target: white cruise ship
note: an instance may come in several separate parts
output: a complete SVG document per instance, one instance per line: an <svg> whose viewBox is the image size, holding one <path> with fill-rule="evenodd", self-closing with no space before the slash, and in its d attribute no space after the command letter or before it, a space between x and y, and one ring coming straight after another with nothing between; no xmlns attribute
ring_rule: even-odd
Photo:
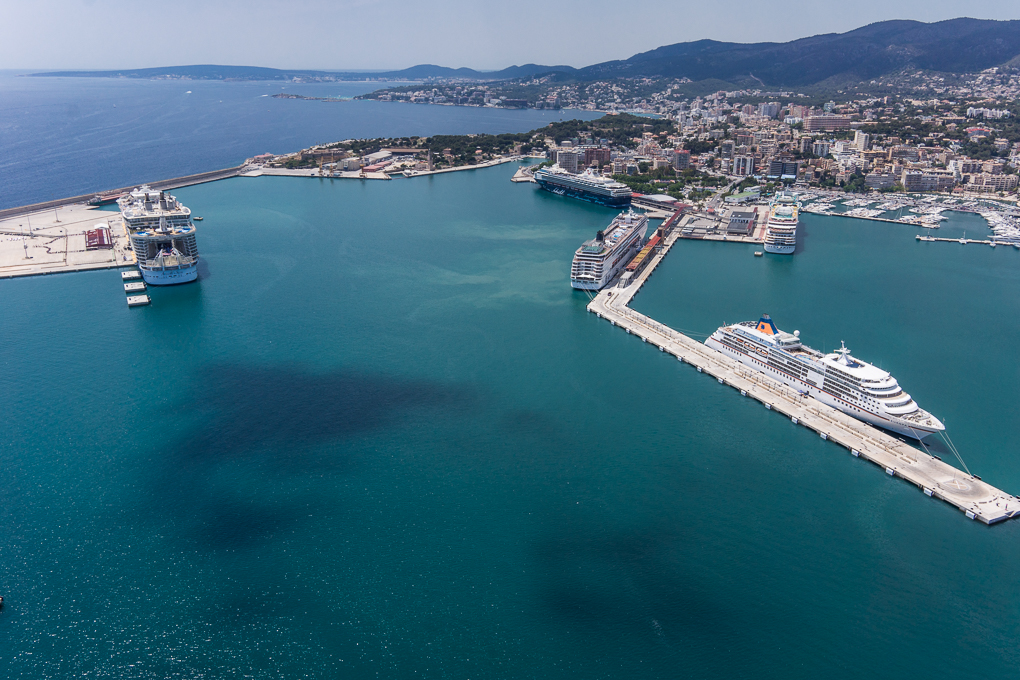
<svg viewBox="0 0 1020 680"><path fill-rule="evenodd" d="M929 413L921 409L888 372L853 357L844 345L835 353L823 354L801 344L798 330L792 334L779 331L767 314L757 322L745 322L720 328L705 341L706 345L723 353L749 367L860 420L903 435L917 439L945 429L941 422Z"/></svg>
<svg viewBox="0 0 1020 680"><path fill-rule="evenodd" d="M610 178L604 177L588 169L579 174L571 173L557 165L541 169L534 173L534 179L543 189L559 195L568 196L612 207L626 206L630 204L632 193L631 189L625 185Z"/></svg>
<svg viewBox="0 0 1020 680"><path fill-rule="evenodd" d="M782 254L793 254L796 247L796 235L799 219L800 205L795 194L780 192L775 196L770 205L766 231L764 239L764 251L769 253Z"/></svg>
<svg viewBox="0 0 1020 680"><path fill-rule="evenodd" d="M196 241L196 230L192 221L190 209L178 202L174 196L142 186L117 200L143 280L149 285L172 285L196 280L199 256Z"/></svg>
<svg viewBox="0 0 1020 680"><path fill-rule="evenodd" d="M644 215L629 210L616 217L606 229L598 232L595 238L587 241L575 252L571 268L571 286L576 289L589 290L600 290L607 285L637 252L644 241L649 219Z"/></svg>

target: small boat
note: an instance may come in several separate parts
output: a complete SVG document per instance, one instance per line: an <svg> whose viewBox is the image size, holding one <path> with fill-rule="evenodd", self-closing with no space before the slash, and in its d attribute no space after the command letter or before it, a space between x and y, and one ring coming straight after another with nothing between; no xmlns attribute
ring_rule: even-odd
<svg viewBox="0 0 1020 680"><path fill-rule="evenodd" d="M761 257L763 256L763 252L761 251L754 251L754 256L757 257Z"/></svg>
<svg viewBox="0 0 1020 680"><path fill-rule="evenodd" d="M202 221L204 218L200 216L196 216L192 218L195 221Z"/></svg>

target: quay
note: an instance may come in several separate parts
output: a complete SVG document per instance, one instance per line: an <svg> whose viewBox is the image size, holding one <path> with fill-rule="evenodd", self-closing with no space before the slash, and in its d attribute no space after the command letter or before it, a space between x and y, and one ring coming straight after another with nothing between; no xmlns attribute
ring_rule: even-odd
<svg viewBox="0 0 1020 680"><path fill-rule="evenodd" d="M130 247L128 234L118 213L96 209L84 203L76 203L19 213L0 219L0 279L58 273L127 267L136 265L135 255ZM90 247L86 232L96 229L106 229L110 240L102 247Z"/></svg>
<svg viewBox="0 0 1020 680"><path fill-rule="evenodd" d="M984 240L960 238L956 239L951 238L931 237L924 237L917 235L915 239L921 242L940 242L955 243L963 245L970 244L976 244L989 245L993 247L999 244L992 240ZM1011 245L1007 243L1003 243L1000 245Z"/></svg>
<svg viewBox="0 0 1020 680"><path fill-rule="evenodd" d="M720 384L732 387L742 396L758 400L768 409L783 414L793 422L817 432L821 438L841 445L853 455L878 465L886 474L903 479L919 487L925 495L943 500L963 512L967 517L989 525L1020 516L1020 499L917 449L881 430L858 420L748 368L717 351L628 307L633 297L680 237L678 229L674 228L643 271L626 286L618 280L598 294L587 307L589 311L683 362L715 378Z"/></svg>

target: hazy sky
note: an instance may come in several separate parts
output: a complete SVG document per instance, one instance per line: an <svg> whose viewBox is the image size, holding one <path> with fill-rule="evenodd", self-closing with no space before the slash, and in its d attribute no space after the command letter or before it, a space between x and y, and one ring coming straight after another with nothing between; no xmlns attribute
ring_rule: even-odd
<svg viewBox="0 0 1020 680"><path fill-rule="evenodd" d="M297 68L346 69L400 68L422 63L490 69L531 62L580 66L621 58L665 44L704 38L738 42L783 41L820 33L845 31L876 21L895 18L934 21L962 16L998 19L1020 19L1020 4L1013 0L857 0L853 1L791 0L780 2L733 0L498 0L171 0L0 0L0 68L124 68L207 63Z"/></svg>

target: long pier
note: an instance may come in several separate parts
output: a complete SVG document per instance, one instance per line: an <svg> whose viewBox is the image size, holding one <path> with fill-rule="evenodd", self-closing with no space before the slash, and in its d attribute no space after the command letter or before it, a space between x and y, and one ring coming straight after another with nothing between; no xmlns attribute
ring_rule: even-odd
<svg viewBox="0 0 1020 680"><path fill-rule="evenodd" d="M679 238L675 229L638 277L625 287L616 284L600 292L587 307L589 311L669 354L739 392L740 396L756 399L767 409L773 410L818 433L822 439L832 441L844 447L854 456L874 463L890 476L901 478L919 487L926 496L940 499L962 511L968 517L989 525L1020 516L1020 499L915 448L879 429L860 421L749 368L700 342L629 308L631 300Z"/></svg>
<svg viewBox="0 0 1020 680"><path fill-rule="evenodd" d="M0 220L54 209L75 204L86 203L97 194L108 194L128 192L141 185L146 184L155 190L170 190L182 187L224 179L238 175L242 169L240 166L170 179L146 182L140 182L130 187L102 191L89 194L70 197L34 204L0 210Z"/></svg>

